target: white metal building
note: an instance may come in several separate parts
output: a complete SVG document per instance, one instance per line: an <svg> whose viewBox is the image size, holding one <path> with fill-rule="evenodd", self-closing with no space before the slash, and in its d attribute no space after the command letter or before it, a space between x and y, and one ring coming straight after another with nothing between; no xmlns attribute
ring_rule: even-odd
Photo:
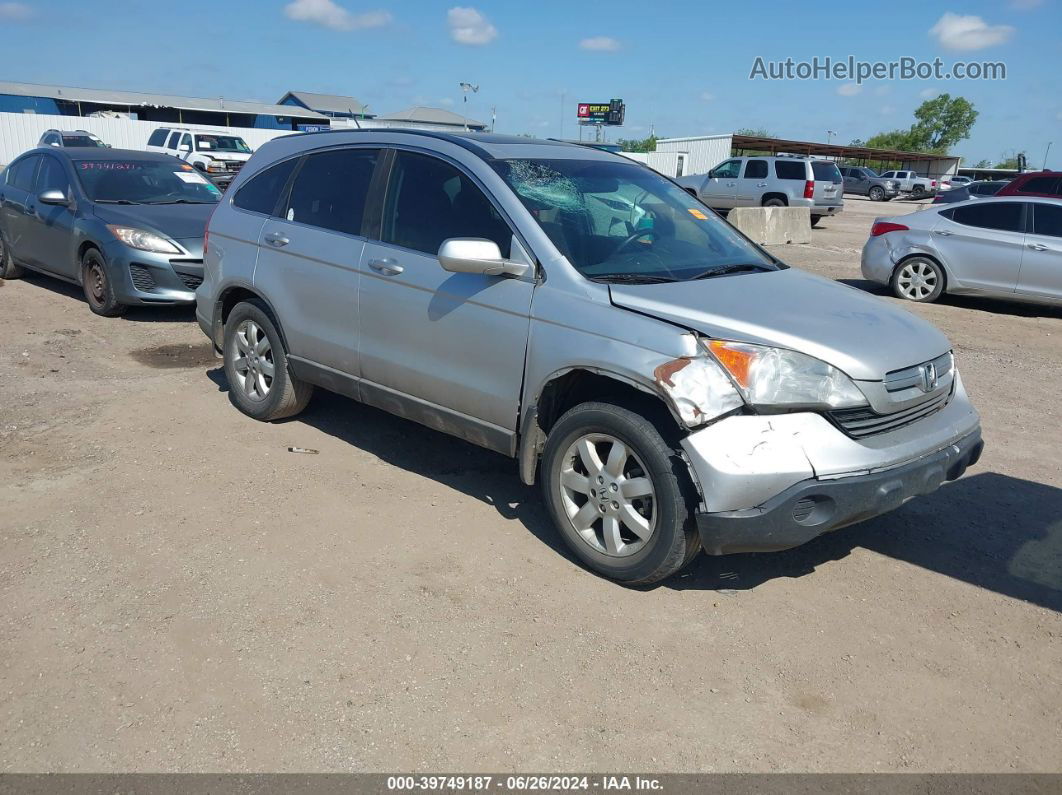
<svg viewBox="0 0 1062 795"><path fill-rule="evenodd" d="M684 153L686 156L684 166L684 174L702 174L732 156L733 134L712 135L657 139L656 152ZM670 176L680 176L676 174L666 174Z"/></svg>

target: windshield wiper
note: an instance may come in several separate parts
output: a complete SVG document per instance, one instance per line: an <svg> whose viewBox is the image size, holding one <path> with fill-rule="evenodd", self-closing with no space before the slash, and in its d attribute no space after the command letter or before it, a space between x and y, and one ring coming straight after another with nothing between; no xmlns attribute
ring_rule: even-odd
<svg viewBox="0 0 1062 795"><path fill-rule="evenodd" d="M658 275L635 273L614 273L610 274L602 274L587 277L592 281L607 283L622 283L643 284L670 283L676 281L674 278Z"/></svg>
<svg viewBox="0 0 1062 795"><path fill-rule="evenodd" d="M96 199L95 202L98 203L117 204L126 205L134 205L141 204L141 202L134 201L126 199Z"/></svg>
<svg viewBox="0 0 1062 795"><path fill-rule="evenodd" d="M689 280L696 280L736 273L745 272L753 272L770 271L774 269L767 265L763 264L744 263L742 264L732 264L710 269L690 278Z"/></svg>
<svg viewBox="0 0 1062 795"><path fill-rule="evenodd" d="M145 202L143 203L153 205L172 204L213 204L217 202L194 200L181 198L179 199L160 201Z"/></svg>

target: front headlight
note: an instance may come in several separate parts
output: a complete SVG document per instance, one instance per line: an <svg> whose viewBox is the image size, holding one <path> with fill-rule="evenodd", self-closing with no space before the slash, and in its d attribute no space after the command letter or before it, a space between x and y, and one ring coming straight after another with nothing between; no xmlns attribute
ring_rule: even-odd
<svg viewBox="0 0 1062 795"><path fill-rule="evenodd" d="M227 169L225 163L220 161L211 161L207 166L207 171L210 173L224 173Z"/></svg>
<svg viewBox="0 0 1062 795"><path fill-rule="evenodd" d="M179 254L180 250L172 243L159 235L141 229L115 225L108 225L107 228L122 242L130 247L144 251L167 254Z"/></svg>
<svg viewBox="0 0 1062 795"><path fill-rule="evenodd" d="M706 345L716 359L728 373L746 401L751 405L764 408L809 408L828 409L866 405L868 401L847 375L823 361L795 351L727 340L710 340Z"/></svg>

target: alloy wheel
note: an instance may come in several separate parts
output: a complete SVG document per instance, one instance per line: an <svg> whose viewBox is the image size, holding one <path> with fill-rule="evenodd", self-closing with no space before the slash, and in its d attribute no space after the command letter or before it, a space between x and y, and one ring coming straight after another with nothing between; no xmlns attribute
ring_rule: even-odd
<svg viewBox="0 0 1062 795"><path fill-rule="evenodd" d="M237 387L241 389L248 398L258 401L263 400L270 394L275 374L275 366L272 347L264 330L254 320L246 319L237 326L235 335L236 357L232 364L238 379Z"/></svg>
<svg viewBox="0 0 1062 795"><path fill-rule="evenodd" d="M912 260L902 266L897 281L900 293L906 298L914 300L923 300L933 293L938 284L938 274L935 268L923 260Z"/></svg>
<svg viewBox="0 0 1062 795"><path fill-rule="evenodd" d="M630 447L616 437L601 433L582 435L570 445L565 454L559 471L560 489L564 511L571 526L582 540L597 552L619 557L635 554L645 546L655 530L657 519L655 487L644 464Z"/></svg>

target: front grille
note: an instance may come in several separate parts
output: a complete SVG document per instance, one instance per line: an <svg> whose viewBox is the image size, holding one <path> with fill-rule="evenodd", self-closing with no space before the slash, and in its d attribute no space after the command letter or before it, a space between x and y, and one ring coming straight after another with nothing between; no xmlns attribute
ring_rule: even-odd
<svg viewBox="0 0 1062 795"><path fill-rule="evenodd" d="M232 172L238 172L241 168L245 161L233 160L228 161L223 161L227 169Z"/></svg>
<svg viewBox="0 0 1062 795"><path fill-rule="evenodd" d="M133 284L137 290L145 292L153 292L156 288L156 283L151 273L150 269L142 265L132 264L129 268Z"/></svg>
<svg viewBox="0 0 1062 795"><path fill-rule="evenodd" d="M203 283L203 278L197 275L182 273L178 272L176 275L189 290L194 290Z"/></svg>
<svg viewBox="0 0 1062 795"><path fill-rule="evenodd" d="M884 415L879 414L869 407L849 409L839 409L827 413L827 417L849 436L858 439L899 429L933 414L946 406L952 396L947 391L935 397L908 409Z"/></svg>

